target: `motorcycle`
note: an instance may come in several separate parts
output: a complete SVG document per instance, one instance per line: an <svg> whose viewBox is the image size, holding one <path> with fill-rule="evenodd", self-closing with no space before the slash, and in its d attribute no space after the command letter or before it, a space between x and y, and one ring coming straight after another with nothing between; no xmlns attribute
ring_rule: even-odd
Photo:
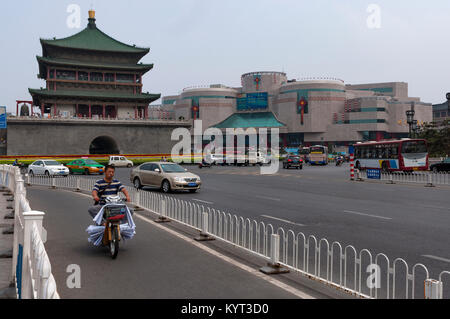
<svg viewBox="0 0 450 319"><path fill-rule="evenodd" d="M99 203L103 206L99 212L94 218L95 225L89 226L86 230L89 235L88 241L97 246L103 245L109 247L109 251L112 259L117 257L119 250L119 243L122 239L127 240L133 238L135 234L135 225L131 213L128 208L120 197L116 195L117 196L109 196Z"/></svg>
<svg viewBox="0 0 450 319"><path fill-rule="evenodd" d="M343 163L343 159L341 158L337 158L336 161L336 166L341 166Z"/></svg>
<svg viewBox="0 0 450 319"><path fill-rule="evenodd" d="M200 169L204 167L212 168L210 167L212 167L212 163L209 163L207 162L203 159L201 163L198 164L198 166Z"/></svg>

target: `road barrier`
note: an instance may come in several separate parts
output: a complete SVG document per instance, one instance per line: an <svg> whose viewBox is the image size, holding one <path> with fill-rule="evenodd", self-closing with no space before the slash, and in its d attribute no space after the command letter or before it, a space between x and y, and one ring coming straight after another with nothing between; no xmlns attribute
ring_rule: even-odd
<svg viewBox="0 0 450 319"><path fill-rule="evenodd" d="M395 172L387 173L381 172L381 177L379 180L388 182L388 184L403 183L409 183L422 184L428 187L432 187L438 185L450 185L450 173L446 172ZM360 178L356 180L364 180L368 179L368 175L367 170L357 170L357 176Z"/></svg>
<svg viewBox="0 0 450 319"><path fill-rule="evenodd" d="M13 248L11 276L11 282L15 282L17 298L22 299L59 299L59 295L57 291L56 283L51 271L51 264L44 245L46 238L46 230L41 226L46 213L32 210L26 197L26 190L24 186L24 182L19 168L8 165L0 165L0 182L3 187L11 192L14 196L14 227Z"/></svg>
<svg viewBox="0 0 450 319"><path fill-rule="evenodd" d="M426 266L419 263L410 266L404 259L398 258L391 260L384 253L373 254L367 249L358 250L352 245L344 246L336 241L330 243L325 237L319 240L313 235L306 236L303 232L296 233L292 230L285 231L282 227L276 229L270 224L233 215L210 207L178 199L172 196L127 187L133 204L156 213L160 219L168 219L193 228L201 234L226 242L267 260L268 264L284 267L290 270L362 298L395 299L400 298L413 299L418 297L442 299L450 297L445 295L444 279L450 280L450 271L442 271L436 280L432 279ZM84 191L90 192L96 180L80 177L70 176L66 178L28 177L29 184L60 187L76 190L77 186Z"/></svg>

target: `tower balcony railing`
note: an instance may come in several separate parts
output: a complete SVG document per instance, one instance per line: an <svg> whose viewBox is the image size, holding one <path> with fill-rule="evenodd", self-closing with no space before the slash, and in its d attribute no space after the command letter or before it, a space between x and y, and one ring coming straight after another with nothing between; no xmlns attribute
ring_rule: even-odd
<svg viewBox="0 0 450 319"><path fill-rule="evenodd" d="M81 121L100 121L104 122L109 121L129 121L133 122L140 121L172 121L185 122L184 120L176 119L174 111L149 111L147 117L142 116L140 117L123 117L119 116L113 117L108 116L104 117L100 115L84 116L73 116L55 115L51 115L47 113L43 116L39 114L35 114L32 116L9 116L8 119L29 120L29 121L38 120L58 120Z"/></svg>

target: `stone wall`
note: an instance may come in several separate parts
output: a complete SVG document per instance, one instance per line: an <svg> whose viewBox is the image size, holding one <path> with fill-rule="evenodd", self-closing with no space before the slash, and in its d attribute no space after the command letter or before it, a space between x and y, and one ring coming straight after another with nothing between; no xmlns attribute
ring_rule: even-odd
<svg viewBox="0 0 450 319"><path fill-rule="evenodd" d="M174 121L122 121L118 120L110 121L53 119L8 119L7 150L7 155L49 155L72 154L89 154L89 147L93 140L99 137L108 137L114 140L122 154L143 154L170 153L173 145L178 141L171 141L171 132L178 127L190 128L190 124L186 122Z"/></svg>

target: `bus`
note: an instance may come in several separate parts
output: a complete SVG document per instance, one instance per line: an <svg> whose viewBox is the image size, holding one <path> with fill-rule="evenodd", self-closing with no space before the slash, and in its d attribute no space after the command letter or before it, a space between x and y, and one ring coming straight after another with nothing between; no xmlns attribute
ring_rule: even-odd
<svg viewBox="0 0 450 319"><path fill-rule="evenodd" d="M429 166L429 162L427 144L426 140L422 139L402 139L400 140L390 140L375 142L366 142L354 144L355 152L355 168L360 169L380 169L384 172L399 171L427 171Z"/></svg>
<svg viewBox="0 0 450 319"><path fill-rule="evenodd" d="M308 147L300 147L298 151L299 156L303 159L304 163L307 163L308 161L308 157L310 153L310 148Z"/></svg>
<svg viewBox="0 0 450 319"><path fill-rule="evenodd" d="M321 165L327 165L328 163L328 147L320 145L314 145L316 146L311 146L309 149L308 162L312 165L316 165L314 164Z"/></svg>

